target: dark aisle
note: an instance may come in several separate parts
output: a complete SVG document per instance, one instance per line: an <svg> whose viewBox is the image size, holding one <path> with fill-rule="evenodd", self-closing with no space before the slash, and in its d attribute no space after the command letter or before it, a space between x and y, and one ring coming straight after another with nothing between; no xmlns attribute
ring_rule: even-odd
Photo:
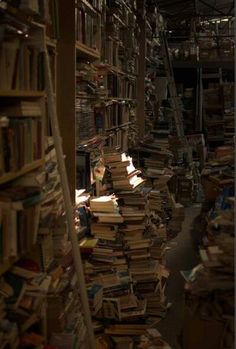
<svg viewBox="0 0 236 349"><path fill-rule="evenodd" d="M194 205L185 209L185 218L182 229L178 236L169 243L170 249L166 254L166 264L170 272L166 293L168 301L172 304L165 319L158 324L158 329L162 334L164 339L168 342L172 349L179 349L181 348L178 342L178 337L180 336L183 325L184 313L184 280L180 273L181 270L188 270L193 268L198 262L196 251L194 247L193 228L196 230L196 223L199 222L198 216L199 216L201 209L201 205Z"/></svg>

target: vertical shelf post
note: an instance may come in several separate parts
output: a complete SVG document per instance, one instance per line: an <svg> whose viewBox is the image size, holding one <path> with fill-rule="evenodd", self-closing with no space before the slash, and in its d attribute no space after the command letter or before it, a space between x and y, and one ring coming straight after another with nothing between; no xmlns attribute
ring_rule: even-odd
<svg viewBox="0 0 236 349"><path fill-rule="evenodd" d="M59 13L60 33L58 43L57 70L57 111L59 120L59 124L62 140L63 138L63 151L66 157L65 161L72 203L75 199L76 179L76 130L75 107L75 71L76 67L75 48L75 1L60 0L59 5Z"/></svg>
<svg viewBox="0 0 236 349"><path fill-rule="evenodd" d="M139 51L139 65L138 63L139 68L137 80L137 122L140 140L144 136L145 130L145 83L146 61L146 34L145 11L145 0L140 0L138 24L140 28Z"/></svg>

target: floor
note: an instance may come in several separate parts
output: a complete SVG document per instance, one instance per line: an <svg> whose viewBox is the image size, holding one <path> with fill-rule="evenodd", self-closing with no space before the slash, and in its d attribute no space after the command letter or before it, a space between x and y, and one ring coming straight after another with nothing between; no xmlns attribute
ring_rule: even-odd
<svg viewBox="0 0 236 349"><path fill-rule="evenodd" d="M181 349L179 343L179 339L182 330L184 317L184 280L180 273L181 270L187 270L191 269L198 264L197 249L196 247L202 227L200 216L201 209L201 205L197 204L185 209L185 219L183 223L182 230L175 239L174 239L169 243L170 249L166 255L166 264L170 272L166 293L168 301L172 304L165 319L158 324L158 329L164 338L173 349Z"/></svg>

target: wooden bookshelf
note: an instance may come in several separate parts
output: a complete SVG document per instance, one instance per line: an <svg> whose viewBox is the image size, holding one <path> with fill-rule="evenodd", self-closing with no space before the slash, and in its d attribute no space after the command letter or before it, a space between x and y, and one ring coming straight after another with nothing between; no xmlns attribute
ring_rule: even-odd
<svg viewBox="0 0 236 349"><path fill-rule="evenodd" d="M38 275L46 277L49 265L55 268L53 263L57 257L57 264L64 271L62 259L67 257L66 250L62 251L60 256L55 256L52 226L50 222L43 224L45 218L53 217L54 224L63 215L64 209L60 175L58 170L57 157L50 121L50 108L46 108L50 102L46 91L48 79L44 53L45 46L48 54L52 80L54 100L58 102L58 107L66 101L66 105L58 111L63 112L60 124L62 130L61 135L64 142L68 141L69 145L65 152L69 164L70 145L73 144L71 159L75 154L75 144L71 143L73 130L75 91L74 87L75 69L75 57L80 54L77 49L74 35L75 25L73 20L75 12L75 2L69 17L64 9L71 7L65 0L61 19L65 26L62 30L62 40L58 46L56 30L53 26L56 21L58 1L52 0L46 1L41 0L38 10L29 6L37 6L36 2L32 3L14 2L15 8L7 5L4 9L5 2L0 4L0 11L4 23L1 43L12 40L11 51L5 56L10 60L9 56L11 52L11 73L4 69L6 64L10 65L7 59L1 61L1 86L0 90L1 112L1 141L2 145L1 154L1 174L0 179L1 193L7 189L6 196L9 200L9 204L5 205L1 201L1 238L2 242L0 250L1 259L0 268L0 276L7 276L6 272L11 270L16 262L22 262L25 258L37 266L35 270ZM14 327L13 332L1 333L3 337L5 346L9 346L13 343L17 348L23 337L31 333L42 338L43 345L49 345L52 333L52 326L62 326L53 321L48 321L51 317L49 287L49 283L42 300L40 295L40 304L33 304L31 309L24 314L24 323L17 313L13 323L7 305L5 310L5 297L1 297L1 303L4 307L2 320L9 322L9 327ZM65 325L77 334L82 329L83 334L87 332L85 321L81 309L84 305L77 287L72 290L75 305L72 310L76 316L81 315L80 328L68 317L68 321ZM68 30L71 22L73 42L69 51L68 47L72 43L65 38L63 30ZM84 57L96 55L92 51L82 47ZM86 338L80 332L80 338L75 338L87 348ZM62 276L58 274L58 280L68 277L69 286L72 276L65 272ZM27 35L20 36L18 26L27 29ZM43 205L45 197L50 203L46 209ZM66 217L62 224L67 235ZM40 231L42 227L48 232L43 237ZM4 19L12 32L8 35ZM69 238L63 235L62 240L69 244ZM33 112L30 120L23 115ZM36 316L32 327L31 320L32 313ZM32 120L37 111L39 115L37 120ZM25 49L24 54L17 54L20 49ZM53 178L47 175L53 168ZM67 311L67 303L62 301L65 311ZM25 14L21 10L20 5L25 6ZM21 64L17 64L15 56L20 59ZM61 66L61 57L66 60ZM67 99L66 91L72 97ZM50 181L49 189L44 189ZM15 191L20 194L15 199ZM27 185L38 188L30 188L26 189ZM73 265L72 257L68 262ZM21 297L25 291L25 287L21 292ZM59 290L58 297L63 298ZM21 268L27 270L28 265ZM17 201L17 211L14 205ZM23 325L29 325L23 330ZM55 200L56 204L49 205ZM16 89L10 91L11 86ZM65 137L65 128L68 133ZM78 232L82 235L84 230ZM6 78L3 74L7 71Z"/></svg>

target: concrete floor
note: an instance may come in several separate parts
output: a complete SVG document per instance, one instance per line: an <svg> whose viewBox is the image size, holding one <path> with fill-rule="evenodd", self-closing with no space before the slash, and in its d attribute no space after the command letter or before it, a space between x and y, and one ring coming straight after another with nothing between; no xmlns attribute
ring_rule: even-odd
<svg viewBox="0 0 236 349"><path fill-rule="evenodd" d="M187 270L191 269L198 264L197 248L196 247L199 240L199 235L201 235L202 225L201 218L200 220L201 205L194 205L185 209L185 219L183 223L182 230L175 239L171 240L169 244L171 248L166 255L166 263L167 267L170 271L166 293L168 301L172 304L165 319L162 320L158 325L158 329L164 338L173 349L180 349L179 340L178 339L181 333L183 327L184 313L184 286L185 282L180 273L181 270Z"/></svg>

